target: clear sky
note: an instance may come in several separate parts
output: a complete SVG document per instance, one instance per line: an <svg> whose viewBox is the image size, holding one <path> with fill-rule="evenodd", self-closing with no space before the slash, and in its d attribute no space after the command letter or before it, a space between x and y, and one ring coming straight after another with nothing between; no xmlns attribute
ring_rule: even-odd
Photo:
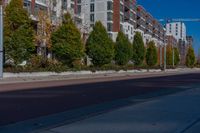
<svg viewBox="0 0 200 133"><path fill-rule="evenodd" d="M200 20L200 0L137 0L138 4L142 5L142 6L156 18L160 19L171 18L199 18ZM193 45L195 49L195 52L198 53L198 49L200 48L200 22L185 22L187 29L187 35L192 35L194 38L194 43Z"/></svg>

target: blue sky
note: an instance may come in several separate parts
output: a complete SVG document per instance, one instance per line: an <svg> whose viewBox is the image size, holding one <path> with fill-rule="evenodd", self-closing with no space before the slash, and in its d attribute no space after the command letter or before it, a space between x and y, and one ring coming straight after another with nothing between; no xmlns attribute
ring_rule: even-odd
<svg viewBox="0 0 200 133"><path fill-rule="evenodd" d="M137 0L138 4L142 5L142 6L156 18L160 19L161 18L165 19L166 18L200 18L200 1L198 0ZM200 22L185 22L185 23L187 27L187 33L188 35L192 35L194 38L194 43L193 45L195 49L195 52L198 53L198 49L200 48Z"/></svg>

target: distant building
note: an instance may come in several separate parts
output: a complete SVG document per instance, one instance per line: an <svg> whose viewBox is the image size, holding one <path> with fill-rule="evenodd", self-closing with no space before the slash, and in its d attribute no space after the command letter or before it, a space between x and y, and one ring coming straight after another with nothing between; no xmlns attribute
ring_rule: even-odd
<svg viewBox="0 0 200 133"><path fill-rule="evenodd" d="M192 36L186 36L186 38L188 45L193 46L193 42L194 40Z"/></svg>
<svg viewBox="0 0 200 133"><path fill-rule="evenodd" d="M182 41L186 41L186 27L184 23L182 22L174 22L170 23L167 23L166 26L166 35L170 35L174 36L177 40L177 41L182 40Z"/></svg>
<svg viewBox="0 0 200 133"><path fill-rule="evenodd" d="M166 41L167 45L169 45L173 47L178 47L178 42L175 37L171 35L167 35L166 37Z"/></svg>
<svg viewBox="0 0 200 133"><path fill-rule="evenodd" d="M178 47L181 59L180 62L183 66L185 63L185 62L188 46L189 46L188 41L190 41L189 43L193 42L193 39L191 37L187 37L186 32L186 27L184 23L182 22L174 22L170 23L167 23L166 26L166 32L167 36L172 36L176 39L178 43Z"/></svg>

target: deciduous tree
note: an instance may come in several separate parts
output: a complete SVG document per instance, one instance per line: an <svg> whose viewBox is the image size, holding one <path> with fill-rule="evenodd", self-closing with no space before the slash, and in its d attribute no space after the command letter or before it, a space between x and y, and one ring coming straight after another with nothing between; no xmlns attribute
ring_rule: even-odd
<svg viewBox="0 0 200 133"><path fill-rule="evenodd" d="M53 52L58 60L59 60L63 63L71 67L71 66L76 67L75 65L81 65L81 60L84 56L84 48L80 32L77 28L72 19L70 14L68 13L64 15L64 17L63 24L54 32L52 34L52 39L51 37L52 43L52 48ZM76 63L79 62L79 64Z"/></svg>
<svg viewBox="0 0 200 133"><path fill-rule="evenodd" d="M25 60L28 60L35 49L34 40L34 32L33 28L31 24L31 20L27 12L23 7L23 1L21 0L11 0L11 2L7 5L5 9L4 24L4 42L5 50L6 60L12 60L15 65L19 64L20 63Z"/></svg>

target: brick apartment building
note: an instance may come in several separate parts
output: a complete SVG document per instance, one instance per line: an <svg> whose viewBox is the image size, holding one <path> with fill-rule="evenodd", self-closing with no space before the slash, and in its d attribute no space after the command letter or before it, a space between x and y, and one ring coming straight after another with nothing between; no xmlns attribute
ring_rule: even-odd
<svg viewBox="0 0 200 133"><path fill-rule="evenodd" d="M124 32L131 42L132 42L135 34L135 32L140 32L142 36L145 43L145 44L150 41L154 41L155 42L157 46L162 45L164 45L165 37L165 31L163 26L149 13L140 5L138 5L136 0L85 0L80 2L83 3L81 8L80 6L79 8L79 12L81 12L85 15L85 19L90 26L91 27L93 26L96 21L101 21L106 28L111 38L115 41L117 35L120 30Z"/></svg>

